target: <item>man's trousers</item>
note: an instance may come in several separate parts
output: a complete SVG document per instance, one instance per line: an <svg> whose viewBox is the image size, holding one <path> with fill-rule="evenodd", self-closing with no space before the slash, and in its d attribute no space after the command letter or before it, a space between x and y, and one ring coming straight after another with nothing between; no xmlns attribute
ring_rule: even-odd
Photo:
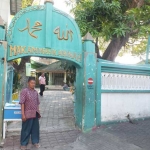
<svg viewBox="0 0 150 150"><path fill-rule="evenodd" d="M21 146L25 146L28 145L30 137L31 134L31 138L32 144L40 143L39 142L39 125L38 112L36 115L36 118L30 119L28 119L24 122L22 122L21 138L21 142L20 140Z"/></svg>

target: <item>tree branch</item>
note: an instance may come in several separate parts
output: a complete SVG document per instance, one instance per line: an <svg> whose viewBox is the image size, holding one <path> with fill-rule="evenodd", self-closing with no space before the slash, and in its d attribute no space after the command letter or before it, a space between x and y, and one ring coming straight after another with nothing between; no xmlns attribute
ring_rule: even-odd
<svg viewBox="0 0 150 150"><path fill-rule="evenodd" d="M138 33L139 31L139 29L137 29L133 30L130 34L131 35L133 36L133 35Z"/></svg>
<svg viewBox="0 0 150 150"><path fill-rule="evenodd" d="M138 1L137 6L137 8L139 8L143 6L144 4L144 0L135 0Z"/></svg>
<svg viewBox="0 0 150 150"><path fill-rule="evenodd" d="M136 40L135 40L132 42L129 41L126 43L131 44L133 45L134 44Z"/></svg>
<svg viewBox="0 0 150 150"><path fill-rule="evenodd" d="M126 1L127 3L129 8L131 8L130 2L127 0Z"/></svg>

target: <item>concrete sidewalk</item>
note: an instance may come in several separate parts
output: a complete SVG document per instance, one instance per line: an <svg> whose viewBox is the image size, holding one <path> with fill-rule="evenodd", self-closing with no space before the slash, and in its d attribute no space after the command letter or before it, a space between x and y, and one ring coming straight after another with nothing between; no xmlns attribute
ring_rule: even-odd
<svg viewBox="0 0 150 150"><path fill-rule="evenodd" d="M94 130L89 133L81 133L75 126L73 112L73 96L69 92L63 91L45 91L44 96L40 98L41 102L40 110L41 108L42 117L40 121L40 140L41 148L38 150L150 150L150 120L139 121L135 124L128 123L128 122L116 124L108 125L104 125ZM7 138L6 136L4 148L0 150L19 150L20 145L19 142L20 136L21 122L14 122L8 125ZM28 146L28 150L33 150L35 149L30 142Z"/></svg>
<svg viewBox="0 0 150 150"><path fill-rule="evenodd" d="M144 120L142 121L138 121L137 124L131 124L127 122L126 123L114 124L115 125L102 126L94 131L93 131L89 133L81 134L74 143L66 145L67 146L61 147L56 147L52 150L150 150L150 120Z"/></svg>

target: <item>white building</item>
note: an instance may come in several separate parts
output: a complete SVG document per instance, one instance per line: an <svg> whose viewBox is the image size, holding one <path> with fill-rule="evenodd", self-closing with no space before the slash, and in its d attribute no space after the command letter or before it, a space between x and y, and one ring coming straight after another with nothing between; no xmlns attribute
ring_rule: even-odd
<svg viewBox="0 0 150 150"><path fill-rule="evenodd" d="M10 0L0 0L0 15L6 24L7 23L9 22L10 10Z"/></svg>
<svg viewBox="0 0 150 150"><path fill-rule="evenodd" d="M8 26L11 20L11 14L12 16L15 15L21 8L21 0L0 0L0 15L1 17L7 25Z"/></svg>

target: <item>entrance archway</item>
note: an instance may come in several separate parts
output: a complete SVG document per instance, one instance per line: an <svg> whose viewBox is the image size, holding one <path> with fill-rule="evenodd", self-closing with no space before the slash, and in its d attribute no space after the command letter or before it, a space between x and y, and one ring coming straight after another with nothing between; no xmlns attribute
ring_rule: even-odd
<svg viewBox="0 0 150 150"><path fill-rule="evenodd" d="M47 0L43 6L32 6L22 10L14 17L9 27L7 35L7 55L6 62L19 58L30 56L50 58L65 60L72 62L77 68L76 73L76 77L75 88L76 86L75 95L75 107L74 105L75 121L76 125L83 131L89 130L96 125L96 113L95 109L96 101L96 97L95 93L96 87L96 60L95 49L93 39L89 33L84 37L84 43L81 38L79 29L75 21L65 13L60 11L53 7L53 3ZM87 81L92 80L92 84Z"/></svg>
<svg viewBox="0 0 150 150"><path fill-rule="evenodd" d="M45 5L39 6L32 6L22 10L14 17L9 27L7 37L8 44L7 53L7 61L11 61L11 60L23 57L30 56L49 58L71 61L76 67L79 71L77 72L76 83L77 86L76 89L77 92L76 97L82 103L82 85L83 83L81 79L81 75L83 67L82 60L82 42L79 29L75 21L70 17L68 15L53 7L53 3L49 1L45 1ZM79 116L77 112L76 116L76 124L82 124L77 122L82 122L82 117L79 121L80 113L82 113L82 110L79 110L79 107L75 106L75 112L80 111Z"/></svg>
<svg viewBox="0 0 150 150"><path fill-rule="evenodd" d="M77 65L81 67L82 65L82 41L80 36L80 32L74 20L64 13L54 8L51 2L47 1L44 6L35 6L29 7L20 11L13 19L9 27L7 36L8 46L7 60L9 61L18 58L28 56L32 56L53 58L69 60L73 62Z"/></svg>

